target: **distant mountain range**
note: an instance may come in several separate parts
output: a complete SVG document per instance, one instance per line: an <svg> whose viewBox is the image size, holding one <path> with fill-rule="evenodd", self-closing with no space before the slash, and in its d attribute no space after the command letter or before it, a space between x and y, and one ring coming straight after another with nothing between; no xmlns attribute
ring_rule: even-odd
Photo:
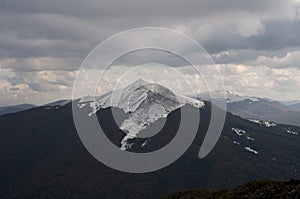
<svg viewBox="0 0 300 199"><path fill-rule="evenodd" d="M224 92L225 91L215 91L212 96L216 96L214 100L225 100L221 98L226 95L227 109L228 111L236 115L249 119L256 119L275 122L277 123L300 126L300 103L296 103L299 101L282 102L265 98L254 97L244 96L240 96L228 91ZM198 99L203 100L209 100L211 96L207 93L202 93Z"/></svg>
<svg viewBox="0 0 300 199"><path fill-rule="evenodd" d="M300 127L258 120L247 120L227 112L225 124L220 139L211 153L203 159L198 159L198 153L210 121L212 104L182 96L180 100L175 101L161 85L135 82L120 91L120 99L124 99L126 103L111 101L109 93L94 100L87 97L74 101L77 109L86 112L86 119L90 118L90 114L96 114L101 127L111 141L122 150L140 153L155 151L169 143L174 137L179 127L181 116L181 111L200 111L201 118L196 138L185 154L172 164L161 170L143 174L131 174L117 171L108 167L94 159L87 151L77 135L72 115L72 102L61 106L50 106L38 107L17 113L0 116L0 198L129 198L156 198L176 191L199 188L207 188L220 189L233 187L252 180L263 179L283 180L292 179L300 179L300 146ZM160 132L149 138L139 138L133 136L126 140L126 146L123 142L131 128L120 128L127 119L133 124L147 123L146 129L150 129L161 122L165 124ZM123 120L119 122L114 120L113 113L117 111ZM161 109L159 104L164 106L168 105L168 109ZM149 117L137 114L142 112L147 113ZM167 100L167 104L160 103L162 99Z"/></svg>
<svg viewBox="0 0 300 199"><path fill-rule="evenodd" d="M226 96L227 110L228 111L234 114L242 117L246 119L255 119L267 121L271 121L277 123L283 124L300 126L300 100L286 101L279 101L271 99L266 98L262 98L251 96L241 96L229 91L214 91L213 96L217 97L213 100L224 100L223 97ZM10 113L14 113L37 107L36 105L28 104L21 104L21 105L2 107L0 107L0 116L6 114ZM40 106L62 106L72 101L70 100L59 100L54 102L46 104ZM210 93L202 93L195 99L204 100L206 101L210 100ZM88 96L84 99L88 101Z"/></svg>
<svg viewBox="0 0 300 199"><path fill-rule="evenodd" d="M288 106L291 107L292 110L300 111L300 103L295 103L297 104L292 104Z"/></svg>
<svg viewBox="0 0 300 199"><path fill-rule="evenodd" d="M37 107L36 105L30 104L19 104L21 105L8 106L4 107L0 107L0 116L3 115L11 113L15 113L18 112L23 111ZM66 104L70 102L70 100L61 100L47 104L43 105L40 106L52 106L50 107L57 106L61 106Z"/></svg>
<svg viewBox="0 0 300 199"><path fill-rule="evenodd" d="M40 106L48 106L52 107L57 106L63 106L71 102L71 100L60 100L53 102L43 105Z"/></svg>
<svg viewBox="0 0 300 199"><path fill-rule="evenodd" d="M22 104L13 106L0 107L0 116L3 115L11 113L14 113L22 111L36 107L35 105L29 104Z"/></svg>
<svg viewBox="0 0 300 199"><path fill-rule="evenodd" d="M291 105L300 104L300 100L294 100L292 101L280 101L281 103L289 106Z"/></svg>

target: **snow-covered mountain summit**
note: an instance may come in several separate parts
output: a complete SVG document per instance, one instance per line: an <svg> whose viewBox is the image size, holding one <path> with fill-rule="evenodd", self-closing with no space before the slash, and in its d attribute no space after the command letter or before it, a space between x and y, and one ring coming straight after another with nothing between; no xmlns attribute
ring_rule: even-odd
<svg viewBox="0 0 300 199"><path fill-rule="evenodd" d="M121 149L125 150L130 147L127 141L136 137L140 131L147 128L147 126L160 118L164 118L168 116L168 114L177 109L182 107L187 104L189 104L197 108L201 108L204 107L204 102L181 95L176 94L169 89L157 83L150 83L140 79L125 87L105 94L99 97L89 97L91 96L83 97L79 102L78 107L81 108L88 104L92 108L92 112L89 115L95 114L98 110L110 107L116 107L123 110L130 115L126 120L125 119L119 128L128 133L123 139L121 143Z"/></svg>
<svg viewBox="0 0 300 199"><path fill-rule="evenodd" d="M233 93L229 91L217 91L219 90L208 93L200 93L196 99L207 101L212 100L210 101L224 102L224 100L227 104L226 110L236 115L238 115L246 119L253 119L261 121L265 121L274 122L279 124L283 124L300 126L300 109L297 108L297 104L293 105L288 105L276 100L262 97L245 96L241 96ZM290 102L284 102L287 103L296 103L292 101Z"/></svg>
<svg viewBox="0 0 300 199"><path fill-rule="evenodd" d="M202 100L208 100L211 98L215 99L216 100L226 100L226 103L232 103L239 102L247 100L252 101L252 102L264 100L262 98L250 96L241 96L234 93L230 91L215 90L217 91L202 93L200 93L198 98L199 98Z"/></svg>

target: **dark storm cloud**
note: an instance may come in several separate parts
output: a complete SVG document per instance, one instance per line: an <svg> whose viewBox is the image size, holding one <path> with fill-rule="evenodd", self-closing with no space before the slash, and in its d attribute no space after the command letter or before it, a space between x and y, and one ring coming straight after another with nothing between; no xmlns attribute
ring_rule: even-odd
<svg viewBox="0 0 300 199"><path fill-rule="evenodd" d="M272 20L268 21L262 22L263 28L264 26L264 31L260 34L247 37L243 37L239 35L224 31L219 31L211 35L211 39L209 39L203 42L204 47L211 53L217 53L222 51L231 50L241 50L245 49L264 50L275 50L284 49L290 47L300 47L300 41L299 37L300 33L300 21L278 20Z"/></svg>
<svg viewBox="0 0 300 199"><path fill-rule="evenodd" d="M265 29L265 33L261 35L251 37L247 43L249 43L249 47L251 48L255 48L259 50L276 50L288 47L299 47L300 45L300 41L299 37L300 33L300 21L274 20L264 23Z"/></svg>
<svg viewBox="0 0 300 199"><path fill-rule="evenodd" d="M121 17L140 16L138 17L147 16L171 16L173 15L182 17L195 16L199 16L230 11L240 11L242 10L254 13L267 10L272 11L288 6L285 2L281 1L268 0L262 1L255 0L251 1L245 0L213 0L191 1L170 0L162 1L158 0L148 1L135 0L121 1L106 1L92 0L88 1L72 0L49 0L47 1L31 0L24 1L20 0L7 0L2 2L4 11L15 13L17 14L22 13L40 13L68 15L83 17Z"/></svg>
<svg viewBox="0 0 300 199"><path fill-rule="evenodd" d="M298 45L299 40L295 41L295 36L293 35L284 39L279 39L286 33L290 31L299 30L299 23L286 21L280 22L274 21L267 21L262 24L265 25L265 34L244 38L230 30L226 31L216 31L208 38L203 39L192 30L204 24L216 24L214 30L219 30L218 24L225 24L230 23L231 17L234 19L233 13L245 18L253 16L263 20L273 20L273 18L283 17L294 9L290 1L275 1L271 0L265 1L232 0L179 1L180 0L156 1L142 1L138 0L122 1L88 1L70 0L60 1L56 0L40 1L26 0L28 1L14 0L4 0L0 9L0 58L12 57L17 58L53 56L70 57L84 57L95 45L109 36L120 31L135 27L150 26L176 27L178 25L185 25L191 32L191 36L195 38L202 43L210 53L214 53L230 49L272 49ZM282 32L281 25L279 28L278 23L283 23L287 30Z"/></svg>

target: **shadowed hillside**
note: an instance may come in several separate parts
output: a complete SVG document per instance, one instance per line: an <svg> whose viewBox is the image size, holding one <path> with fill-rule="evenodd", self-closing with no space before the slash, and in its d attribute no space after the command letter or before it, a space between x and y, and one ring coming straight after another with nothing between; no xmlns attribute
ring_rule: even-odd
<svg viewBox="0 0 300 199"><path fill-rule="evenodd" d="M265 181L253 181L233 189L215 190L197 189L195 190L183 191L171 194L168 196L163 197L160 199L231 199L240 198L255 199L278 198L293 199L300 198L300 181L292 180L287 182Z"/></svg>

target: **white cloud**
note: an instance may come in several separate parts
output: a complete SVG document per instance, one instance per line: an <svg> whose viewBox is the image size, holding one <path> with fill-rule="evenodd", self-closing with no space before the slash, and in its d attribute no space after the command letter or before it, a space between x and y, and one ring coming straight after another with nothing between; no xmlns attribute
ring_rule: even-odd
<svg viewBox="0 0 300 199"><path fill-rule="evenodd" d="M37 71L35 72L18 72L11 76L2 76L1 78L3 83L0 83L0 105L27 103L41 104L59 99L71 99L72 89L74 80L76 76L76 72L54 71Z"/></svg>
<svg viewBox="0 0 300 199"><path fill-rule="evenodd" d="M288 52L285 56L281 57L276 57L278 56L273 57L259 56L256 61L252 62L252 64L259 65L265 65L271 67L277 68L296 67L300 68L300 51L295 51L291 52Z"/></svg>
<svg viewBox="0 0 300 199"><path fill-rule="evenodd" d="M237 28L235 32L236 33L243 37L248 37L261 34L264 32L264 27L260 20L259 19L251 18L253 19L249 18L251 19L246 19L242 20L238 23L236 24Z"/></svg>
<svg viewBox="0 0 300 199"><path fill-rule="evenodd" d="M272 68L264 66L253 66L238 64L218 64L217 66L223 78L225 89L241 95L251 95L276 99L287 100L300 98L300 94L297 89L300 87L300 71L295 68ZM117 66L113 69L106 72L100 82L98 89L99 95L107 92L114 88L116 82L119 81L118 87L122 87L139 78L143 78L147 80L151 79L155 82L159 82L177 92L190 95L192 92L199 93L207 91L206 85L202 77L209 78L211 83L216 85L208 85L217 89L219 84L219 77L215 70L213 70L211 65L199 66L201 74L197 73L189 66L185 66L173 68L160 67L145 65L143 70L137 69L127 73L131 67L123 66ZM17 73L14 77L6 78L6 82L0 84L0 103L4 104L8 102L13 103L21 103L28 102L41 104L53 100L66 98L70 99L72 95L73 83L76 76L76 72L56 71L39 71L35 72L29 72ZM99 77L93 76L97 72L93 72L84 74L79 81L82 82L81 89L83 95L92 94L94 93L87 93L89 86ZM191 85L192 90L185 84L187 83Z"/></svg>

